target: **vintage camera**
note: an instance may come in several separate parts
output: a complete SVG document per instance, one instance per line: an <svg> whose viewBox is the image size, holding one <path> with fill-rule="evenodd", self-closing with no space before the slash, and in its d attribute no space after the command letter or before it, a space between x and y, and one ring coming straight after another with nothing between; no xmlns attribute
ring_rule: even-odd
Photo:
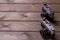
<svg viewBox="0 0 60 40"><path fill-rule="evenodd" d="M55 29L53 25L46 19L44 18L41 23L42 30L40 30L41 34L41 36L42 34L44 38L51 38L51 39L55 38Z"/></svg>
<svg viewBox="0 0 60 40"><path fill-rule="evenodd" d="M41 17L44 17L51 22L54 22L54 10L53 12L49 5L45 2L44 2L42 6L42 10Z"/></svg>
<svg viewBox="0 0 60 40"><path fill-rule="evenodd" d="M40 30L40 34L41 34L43 38L47 40L48 39L52 39L53 40L55 37L55 29L53 25L51 24L54 23L54 10L53 12L49 5L48 5L45 1L42 6L42 11L41 16L42 20L41 21L41 25L42 29Z"/></svg>

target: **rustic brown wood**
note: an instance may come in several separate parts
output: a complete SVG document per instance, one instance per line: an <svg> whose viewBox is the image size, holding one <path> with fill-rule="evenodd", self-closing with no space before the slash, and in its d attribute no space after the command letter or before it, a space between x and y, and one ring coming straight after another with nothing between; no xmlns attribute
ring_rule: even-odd
<svg viewBox="0 0 60 40"><path fill-rule="evenodd" d="M41 11L42 5L43 4L0 4L0 11ZM59 5L55 4L52 4L50 5L53 10L53 11L58 12L60 12L60 5L58 4Z"/></svg>
<svg viewBox="0 0 60 40"><path fill-rule="evenodd" d="M0 3L40 3L44 2L53 3L60 3L60 0L0 0Z"/></svg>
<svg viewBox="0 0 60 40"><path fill-rule="evenodd" d="M40 12L0 12L0 19L3 20L40 20Z"/></svg>
<svg viewBox="0 0 60 40"><path fill-rule="evenodd" d="M0 22L0 30L6 30L19 31L40 31L41 29L41 24L40 23L42 22ZM60 26L59 28L60 25L59 24L60 22L57 22L56 26L55 24L54 27L56 31L60 31Z"/></svg>
<svg viewBox="0 0 60 40"><path fill-rule="evenodd" d="M60 13L55 13L54 18L56 21L60 21Z"/></svg>
<svg viewBox="0 0 60 40"><path fill-rule="evenodd" d="M52 7L53 11L58 12L60 12L60 4L54 4L56 5L52 4L51 5L51 9Z"/></svg>
<svg viewBox="0 0 60 40"><path fill-rule="evenodd" d="M56 32L55 39L56 40L60 40L60 32Z"/></svg>
<svg viewBox="0 0 60 40"><path fill-rule="evenodd" d="M0 4L0 11L40 11L41 7L40 6L42 5L38 4L34 4L36 5L30 4Z"/></svg>
<svg viewBox="0 0 60 40"><path fill-rule="evenodd" d="M60 22L56 22L56 25L54 25L56 31L60 31Z"/></svg>
<svg viewBox="0 0 60 40"><path fill-rule="evenodd" d="M36 20L34 21L40 21L41 19L41 15L40 17L41 12L0 12L0 20L22 20L22 21L26 20L30 21L28 20L34 20L32 21ZM55 21L60 21L60 17L59 19L60 16L60 13L55 13L54 15ZM58 16L57 17L57 15L58 15Z"/></svg>
<svg viewBox="0 0 60 40"><path fill-rule="evenodd" d="M43 40L40 34L38 33L40 32L0 32L0 40Z"/></svg>
<svg viewBox="0 0 60 40"><path fill-rule="evenodd" d="M7 30L20 31L39 31L41 29L40 24L40 22L1 22L0 25L0 30Z"/></svg>
<svg viewBox="0 0 60 40"><path fill-rule="evenodd" d="M52 10L56 12L54 16L56 21L59 21L54 25L56 32L56 40L60 40L59 36L60 38L60 17L59 19L60 16L60 0L0 0L0 21L1 19L0 24L0 40L43 40L43 39L38 31L42 30L41 29L41 19L40 15L42 10L41 7L42 9L42 4L43 2L47 2L50 6L51 6ZM57 13L58 11L59 13ZM49 3L50 3L51 4L49 4ZM4 20L6 21L3 21ZM23 31L24 31L24 32L23 33Z"/></svg>

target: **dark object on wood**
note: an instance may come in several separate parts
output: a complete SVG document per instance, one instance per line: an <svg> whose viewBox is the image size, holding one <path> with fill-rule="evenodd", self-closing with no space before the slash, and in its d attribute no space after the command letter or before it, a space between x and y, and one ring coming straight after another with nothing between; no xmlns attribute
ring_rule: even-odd
<svg viewBox="0 0 60 40"><path fill-rule="evenodd" d="M51 9L48 4L44 2L42 8L41 19L42 17L41 24L42 30L40 30L40 33L42 37L46 40L50 39L53 40L54 40L55 36L55 30L53 25L51 24L54 23L54 13Z"/></svg>
<svg viewBox="0 0 60 40"><path fill-rule="evenodd" d="M50 39L54 39L55 35L55 30L53 26L47 19L43 19L41 23L42 30L40 32L43 38L46 39L46 38Z"/></svg>
<svg viewBox="0 0 60 40"><path fill-rule="evenodd" d="M44 2L42 6L42 10L41 17L43 18L44 17L49 21L53 23L54 21L54 10L53 12L49 5L45 2Z"/></svg>
<svg viewBox="0 0 60 40"><path fill-rule="evenodd" d="M44 31L45 30L41 30L40 32L41 36L45 39L43 40L55 40L55 35L54 37L55 34L53 35L49 35L46 30ZM48 34L48 35L47 36L47 34ZM52 37L51 38L51 36L52 36Z"/></svg>

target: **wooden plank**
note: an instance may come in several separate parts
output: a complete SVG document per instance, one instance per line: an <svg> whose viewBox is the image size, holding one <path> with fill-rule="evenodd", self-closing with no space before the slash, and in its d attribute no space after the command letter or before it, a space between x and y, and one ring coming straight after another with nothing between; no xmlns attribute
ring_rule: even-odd
<svg viewBox="0 0 60 40"><path fill-rule="evenodd" d="M0 12L0 20L23 20L21 21L28 20L28 21L31 20L35 20L40 21L41 19L41 15L40 17L41 12ZM60 21L60 17L59 19L60 16L60 13L55 13L54 16L55 21ZM57 17L57 15L58 15L58 16Z"/></svg>
<svg viewBox="0 0 60 40"><path fill-rule="evenodd" d="M41 5L39 4L0 4L0 11L40 11L41 9Z"/></svg>
<svg viewBox="0 0 60 40"><path fill-rule="evenodd" d="M0 11L41 11L42 5L43 4L0 4ZM60 5L58 4L59 5L55 4L51 4L50 7L51 5L52 10L56 12L60 12Z"/></svg>
<svg viewBox="0 0 60 40"><path fill-rule="evenodd" d="M0 12L0 19L3 20L40 20L40 12Z"/></svg>
<svg viewBox="0 0 60 40"><path fill-rule="evenodd" d="M60 0L0 0L0 3L40 3L44 2L53 3L60 3Z"/></svg>
<svg viewBox="0 0 60 40"><path fill-rule="evenodd" d="M60 31L60 22L56 22L56 25L54 25L56 31Z"/></svg>
<svg viewBox="0 0 60 40"><path fill-rule="evenodd" d="M55 13L54 18L56 21L60 21L60 19L59 16L60 18L60 13Z"/></svg>
<svg viewBox="0 0 60 40"><path fill-rule="evenodd" d="M18 31L40 31L41 29L41 24L40 23L42 22L0 22L0 30L5 30ZM56 31L60 31L60 22L57 22L58 25L54 25L54 27Z"/></svg>
<svg viewBox="0 0 60 40"><path fill-rule="evenodd" d="M38 39L43 40L41 36L38 32L0 32L0 40L40 40Z"/></svg>
<svg viewBox="0 0 60 40"><path fill-rule="evenodd" d="M40 24L40 22L0 22L0 30L6 30L19 31L39 31L41 29Z"/></svg>
<svg viewBox="0 0 60 40"><path fill-rule="evenodd" d="M60 32L56 32L55 39L56 40L60 40Z"/></svg>
<svg viewBox="0 0 60 40"><path fill-rule="evenodd" d="M13 33L12 32L11 33L10 32L7 33L7 32L4 32L2 33L2 32L0 32L0 36L2 38L1 36L3 36L3 38L8 35L9 36L9 39L11 37L10 35L13 35L12 39L14 37L18 36L17 39L19 36L18 35L20 35L21 34L22 35L22 33L24 33L24 32L21 32L21 33L16 33L16 32L15 33L14 32ZM39 39L40 38L41 39L41 37L40 34L34 32L34 33L31 33L32 35L31 34L29 38L31 37L34 38L34 40ZM60 34L56 32L56 39L59 40ZM35 35L37 35L35 36ZM26 34L26 33L25 33ZM30 34L30 33L29 34ZM34 35L34 36L33 36ZM39 35L39 36L38 36ZM32 36L33 36L33 37ZM40 36L40 37L39 36ZM37 38L36 37L37 37ZM35 39L36 38L36 39Z"/></svg>
<svg viewBox="0 0 60 40"><path fill-rule="evenodd" d="M52 4L51 5L52 10L56 12L60 12L60 4L54 4L56 5Z"/></svg>

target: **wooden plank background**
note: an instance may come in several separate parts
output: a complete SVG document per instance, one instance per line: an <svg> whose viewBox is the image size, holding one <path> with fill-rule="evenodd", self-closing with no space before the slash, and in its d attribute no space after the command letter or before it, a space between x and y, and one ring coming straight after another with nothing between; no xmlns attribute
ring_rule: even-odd
<svg viewBox="0 0 60 40"><path fill-rule="evenodd" d="M60 0L0 0L0 3L40 3L44 2L51 3L60 3Z"/></svg>
<svg viewBox="0 0 60 40"><path fill-rule="evenodd" d="M9 37L8 40L10 39L13 40L20 40L18 39L23 40L43 40L43 39L39 33L38 31L42 30L41 29L41 24L40 26L41 21L41 17L40 17L42 5L43 2L47 2L51 7L52 9L55 13L54 18L55 16L55 20L57 23L57 25L54 25L56 32L56 40L60 40L59 36L60 38L60 17L59 19L60 15L60 0L0 0L0 39L3 40L7 40L7 37ZM29 36L26 35L27 33L28 35ZM22 31L23 31L23 32L22 33ZM22 34L24 35L21 35ZM15 38L17 39L14 39Z"/></svg>
<svg viewBox="0 0 60 40"><path fill-rule="evenodd" d="M0 4L0 11L12 11L13 13L13 11L17 12L15 11L20 12L27 12L25 11L29 12L33 12L36 11L37 12L41 12L42 5L40 4ZM59 8L60 10L60 5L58 4L59 5L55 4L50 4L50 5L53 11L54 10L56 12L60 12L60 11Z"/></svg>
<svg viewBox="0 0 60 40"><path fill-rule="evenodd" d="M0 19L3 20L24 20L22 21L27 20L29 21L30 19L31 21L35 20L36 21L40 21L41 19L41 15L40 17L41 12L0 12ZM56 21L60 21L59 16L60 18L60 13L55 13L55 15L54 16ZM58 15L58 16L57 17L57 15Z"/></svg>
<svg viewBox="0 0 60 40"><path fill-rule="evenodd" d="M7 39L11 40L9 39L14 40L39 40L39 39L43 40L41 36L38 35L40 35L39 32L0 32L1 36L0 34L0 40L9 40Z"/></svg>

